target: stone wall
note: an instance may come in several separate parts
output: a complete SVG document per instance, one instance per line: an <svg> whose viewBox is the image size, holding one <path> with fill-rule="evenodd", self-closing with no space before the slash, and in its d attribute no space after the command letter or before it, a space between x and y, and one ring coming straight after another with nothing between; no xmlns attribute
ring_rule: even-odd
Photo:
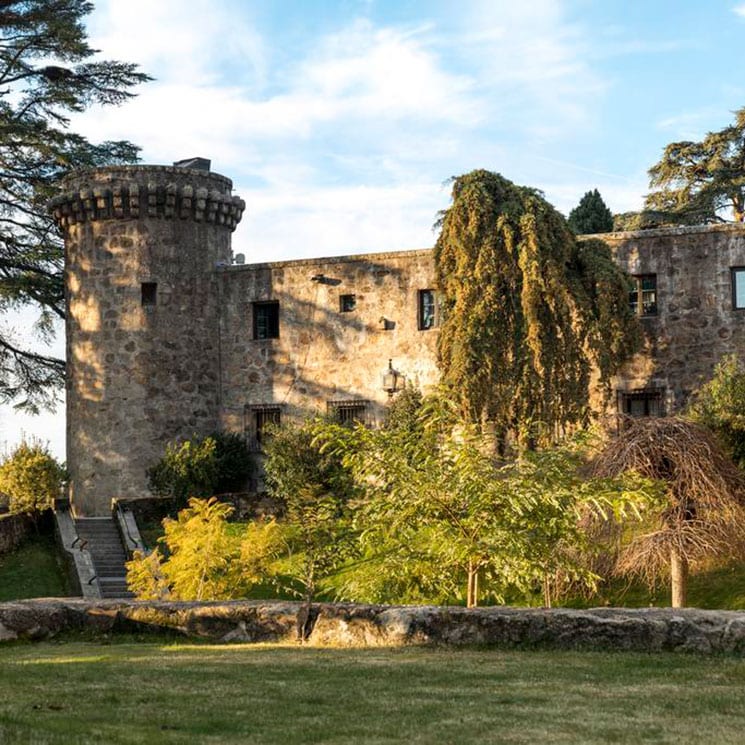
<svg viewBox="0 0 745 745"><path fill-rule="evenodd" d="M4 554L12 551L22 543L33 529L33 522L31 518L26 515L16 514L9 514L7 515L0 515L0 557Z"/></svg>
<svg viewBox="0 0 745 745"><path fill-rule="evenodd" d="M303 604L287 602L245 601L198 603L88 601L73 599L51 599L0 603L0 640L41 640L72 632L105 638L117 633L172 634L221 642L298 642L299 620L304 624L309 645L357 647L416 645L432 645L580 649L657 652L693 652L703 654L745 654L745 612L686 609L522 609L503 607L468 609L457 607L313 604L308 625Z"/></svg>
<svg viewBox="0 0 745 745"><path fill-rule="evenodd" d="M371 401L371 421L380 421L387 398L380 385L388 358L410 383L425 389L437 383L436 347L437 329L419 330L417 322L417 291L435 286L431 250L423 250L361 256L255 264L225 269L222 279L222 426L235 431L247 430L251 405L281 405L283 417L298 418L325 409L329 400L361 399ZM644 333L644 347L613 382L614 393L659 390L665 414L679 411L693 390L712 375L714 365L726 353L737 352L745 359L745 310L732 309L731 267L745 265L745 226L721 225L617 233L595 236L607 241L620 265L632 275L657 275L657 314L640 319ZM279 339L254 340L252 317L255 302L279 301L280 313ZM357 303L353 313L340 312L340 296L353 293ZM605 413L616 414L619 399L614 394ZM602 398L597 391L593 398L598 409Z"/></svg>
<svg viewBox="0 0 745 745"><path fill-rule="evenodd" d="M596 236L610 244L618 263L632 275L656 274L657 283L657 315L640 318L646 335L644 349L623 370L616 383L618 390L656 389L664 393L665 413L675 413L684 405L690 393L711 376L715 365L724 354L737 353L745 360L745 310L733 309L731 268L745 265L745 225L721 225L639 231Z"/></svg>
<svg viewBox="0 0 745 745"><path fill-rule="evenodd" d="M383 375L390 362L409 384L425 390L437 382L436 351L437 328L418 329L419 291L434 288L434 271L430 251L409 251L347 257L279 262L230 267L222 272L221 292L222 386L222 420L224 428L238 432L250 425L251 406L280 405L282 418L299 419L317 412L325 412L329 401L368 401L368 422L380 422L389 399L383 388ZM279 305L279 338L254 339L253 319L256 302L277 301ZM341 297L354 296L354 310L342 311Z"/></svg>

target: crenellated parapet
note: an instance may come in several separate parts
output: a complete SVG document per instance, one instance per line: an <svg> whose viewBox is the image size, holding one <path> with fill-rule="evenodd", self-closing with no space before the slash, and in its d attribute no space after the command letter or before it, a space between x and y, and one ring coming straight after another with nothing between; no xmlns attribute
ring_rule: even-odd
<svg viewBox="0 0 745 745"><path fill-rule="evenodd" d="M180 220L190 220L224 226L232 231L239 223L245 208L245 201L231 194L232 182L221 175L175 167L153 166L123 166L88 171L70 176L61 183L61 193L50 200L47 208L63 229L75 224L95 221L150 218Z"/></svg>

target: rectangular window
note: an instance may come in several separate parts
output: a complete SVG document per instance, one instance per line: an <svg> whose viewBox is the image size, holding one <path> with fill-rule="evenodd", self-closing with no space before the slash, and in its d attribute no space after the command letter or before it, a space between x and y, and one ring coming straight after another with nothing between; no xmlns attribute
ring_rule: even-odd
<svg viewBox="0 0 745 745"><path fill-rule="evenodd" d="M418 290L418 326L419 330L427 330L433 328L437 325L436 300L436 294L434 290L430 289Z"/></svg>
<svg viewBox="0 0 745 745"><path fill-rule="evenodd" d="M244 426L248 449L253 452L260 452L262 449L262 443L268 425L279 425L281 422L281 407L274 405L246 405L244 413Z"/></svg>
<svg viewBox="0 0 745 745"><path fill-rule="evenodd" d="M731 272L732 298L733 309L745 309L745 267L732 267Z"/></svg>
<svg viewBox="0 0 745 745"><path fill-rule="evenodd" d="M641 316L652 316L657 315L657 299L656 274L647 274L643 275L636 275L631 279L634 283L634 288L630 291L629 296L630 307L635 314Z"/></svg>
<svg viewBox="0 0 745 745"><path fill-rule="evenodd" d="M253 338L258 340L279 338L279 301L271 301L269 302L257 302L253 303Z"/></svg>
<svg viewBox="0 0 745 745"><path fill-rule="evenodd" d="M157 283L153 282L141 282L141 305L144 307L157 305Z"/></svg>
<svg viewBox="0 0 745 745"><path fill-rule="evenodd" d="M352 425L356 423L367 425L368 423L369 402L364 400L338 400L327 402L327 409L328 415L338 423L344 425Z"/></svg>
<svg viewBox="0 0 745 745"><path fill-rule="evenodd" d="M618 405L619 413L629 417L659 417L664 416L664 389L660 388L647 388L618 392Z"/></svg>
<svg viewBox="0 0 745 745"><path fill-rule="evenodd" d="M356 307L356 296L353 294L344 294L340 296L340 312L343 313L354 311Z"/></svg>

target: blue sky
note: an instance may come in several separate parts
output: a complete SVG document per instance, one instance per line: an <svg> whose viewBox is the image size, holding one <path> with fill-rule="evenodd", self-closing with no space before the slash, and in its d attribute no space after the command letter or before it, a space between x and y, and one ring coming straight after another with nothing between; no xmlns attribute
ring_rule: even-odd
<svg viewBox="0 0 745 745"><path fill-rule="evenodd" d="M157 80L141 88L138 98L122 107L88 112L74 119L73 127L93 139L125 138L140 144L145 163L165 163L197 155L213 159L213 169L233 179L236 192L247 201L247 211L234 237L234 251L245 253L248 262L432 246L435 214L448 205L447 178L479 167L497 171L513 181L542 189L550 201L566 214L586 191L597 187L614 213L640 208L647 186L646 172L669 141L699 138L730 123L732 111L745 105L744 55L745 3L691 0L453 1L291 0L111 0L97 3L88 25L92 43L108 57L137 62ZM3 410L0 422L0 450L18 441L21 431L47 439L58 456L64 456L63 415L27 419Z"/></svg>

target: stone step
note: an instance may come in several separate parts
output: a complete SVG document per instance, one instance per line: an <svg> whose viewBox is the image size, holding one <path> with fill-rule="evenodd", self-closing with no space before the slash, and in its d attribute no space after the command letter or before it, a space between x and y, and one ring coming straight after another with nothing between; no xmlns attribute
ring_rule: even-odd
<svg viewBox="0 0 745 745"><path fill-rule="evenodd" d="M125 562L127 555L122 545L120 535L113 518L83 518L76 520L76 527L78 535L85 544L85 548L89 551L97 575L101 596L105 598L131 598L135 596L127 590Z"/></svg>

